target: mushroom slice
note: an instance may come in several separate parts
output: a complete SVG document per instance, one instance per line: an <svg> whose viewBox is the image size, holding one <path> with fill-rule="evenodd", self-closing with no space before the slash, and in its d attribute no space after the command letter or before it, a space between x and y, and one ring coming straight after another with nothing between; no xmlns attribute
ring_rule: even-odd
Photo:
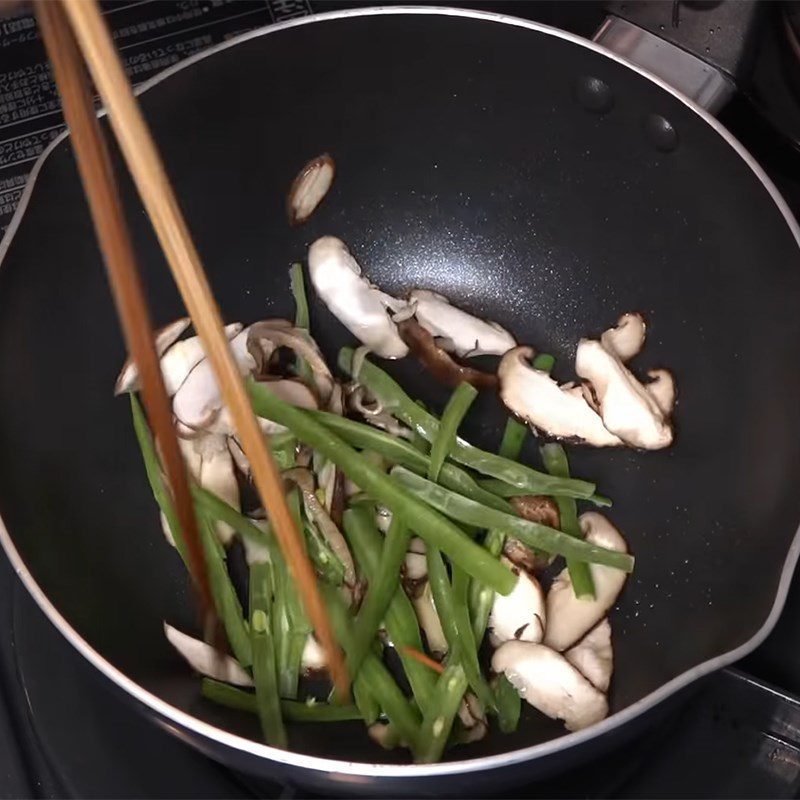
<svg viewBox="0 0 800 800"><path fill-rule="evenodd" d="M604 332L600 339L602 345L610 352L614 353L619 360L624 363L628 361L641 351L646 337L646 327L643 317L637 313L626 313L620 317L615 327Z"/></svg>
<svg viewBox="0 0 800 800"><path fill-rule="evenodd" d="M412 582L426 580L428 574L426 553L427 549L424 541L418 537L414 537L410 540L404 562L404 580Z"/></svg>
<svg viewBox="0 0 800 800"><path fill-rule="evenodd" d="M308 515L343 566L344 570L344 582L351 589L356 589L357 579L354 562L345 538L339 529L334 523L315 493L314 478L313 474L307 469L295 468L282 473L283 478L296 484L302 493L303 499Z"/></svg>
<svg viewBox="0 0 800 800"><path fill-rule="evenodd" d="M503 547L503 554L512 564L530 573L534 574L546 568L551 562L552 558L548 555L543 553L537 554L534 550L513 537L508 537L505 541Z"/></svg>
<svg viewBox="0 0 800 800"><path fill-rule="evenodd" d="M471 743L483 739L488 732L488 726L485 715L480 702L475 694L468 691L464 696L458 711L458 716L462 726L458 741L464 744Z"/></svg>
<svg viewBox="0 0 800 800"><path fill-rule="evenodd" d="M429 583L426 581L420 593L416 596L411 598L420 626L423 630L429 651L433 656L441 656L448 652L448 644L435 605Z"/></svg>
<svg viewBox="0 0 800 800"><path fill-rule="evenodd" d="M568 570L564 569L554 580L546 599L547 622L545 632L544 643L555 650L563 651L573 646L604 617L614 604L626 581L626 574L622 571L606 566L591 564L590 569L595 589L595 599L578 599L575 595ZM623 537L605 517L595 512L588 512L581 515L579 521L586 540L590 543L620 552L627 552L627 546Z"/></svg>
<svg viewBox="0 0 800 800"><path fill-rule="evenodd" d="M488 621L491 644L496 648L506 641L517 640L535 642L541 642L544 635L546 619L545 597L541 587L537 580L511 563L507 558L501 558L502 562L511 568L518 577L515 585L510 594L504 596L496 593Z"/></svg>
<svg viewBox="0 0 800 800"><path fill-rule="evenodd" d="M177 391L197 364L205 358L205 352L199 336L195 336L177 342L168 349L161 359L161 369L166 389L169 396L173 396ZM225 336L230 340L239 334L243 328L242 323L232 323L224 327Z"/></svg>
<svg viewBox="0 0 800 800"><path fill-rule="evenodd" d="M509 501L519 516L526 520L548 526L560 530L560 517L557 504L551 497L542 495L521 495L509 498Z"/></svg>
<svg viewBox="0 0 800 800"><path fill-rule="evenodd" d="M668 417L672 412L674 408L676 397L676 391L674 379L672 375L668 370L662 369L650 370L647 374L651 381L643 386L655 401L663 414Z"/></svg>
<svg viewBox="0 0 800 800"><path fill-rule="evenodd" d="M498 371L500 386L500 396L505 405L518 417L526 421L537 430L554 438L585 442L595 446L617 446L623 442L605 427L600 417L587 403L579 387L561 386L546 372L533 368L528 361L534 357L534 350L529 347L517 347L510 351L502 358Z"/></svg>
<svg viewBox="0 0 800 800"><path fill-rule="evenodd" d="M287 214L290 225L300 224L306 221L325 197L333 182L335 175L335 163L331 156L325 153L307 162L295 178L290 189L287 199Z"/></svg>
<svg viewBox="0 0 800 800"><path fill-rule="evenodd" d="M412 438L412 431L397 420L378 402L370 402L365 397L365 388L359 385L352 386L347 394L347 408L359 412L368 423L385 431L396 437L408 439Z"/></svg>
<svg viewBox="0 0 800 800"><path fill-rule="evenodd" d="M611 638L611 627L608 619L604 619L585 635L576 645L565 652L564 657L586 677L597 689L604 693L608 691L613 671L613 654Z"/></svg>
<svg viewBox="0 0 800 800"><path fill-rule="evenodd" d="M317 410L319 406L312 390L302 381L290 378L261 381L258 384L267 389L285 403L304 409Z"/></svg>
<svg viewBox="0 0 800 800"><path fill-rule="evenodd" d="M270 562L269 549L266 544L259 543L250 538L241 537L241 541L245 552L245 558L248 565ZM266 533L269 529L269 525L267 519L261 519L249 518L253 525Z"/></svg>
<svg viewBox="0 0 800 800"><path fill-rule="evenodd" d="M516 346L516 342L511 334L497 323L476 317L452 305L446 297L432 291L418 289L410 292L409 301L416 306L415 315L420 325L434 337L446 340L459 357L468 357L482 355L502 355Z"/></svg>
<svg viewBox="0 0 800 800"><path fill-rule="evenodd" d="M399 335L387 309L398 311L406 306L406 302L397 300L374 287L361 273L361 268L344 243L336 237L324 236L311 244L308 254L309 273L317 294L336 318L374 353L383 358L402 358L407 354L408 348Z"/></svg>
<svg viewBox="0 0 800 800"><path fill-rule="evenodd" d="M575 366L577 374L589 382L597 401L602 422L606 429L630 445L644 449L659 449L669 446L672 441L672 430L656 400L613 352L606 349L598 340L582 339L578 345Z"/></svg>
<svg viewBox="0 0 800 800"><path fill-rule="evenodd" d="M256 322L249 327L248 348L258 364L260 370L264 369L272 353L278 348L289 348L305 361L312 370L315 386L319 394L322 406L327 405L330 401L334 383L332 374L323 357L315 340L304 329L293 327L283 320Z"/></svg>
<svg viewBox="0 0 800 800"><path fill-rule="evenodd" d="M200 640L183 633L165 622L163 626L165 634L169 642L193 669L203 676L235 685L247 687L253 686L253 682L249 674L232 657L218 651L210 645Z"/></svg>
<svg viewBox="0 0 800 800"><path fill-rule="evenodd" d="M228 445L227 437L213 434L207 434L189 440L185 439L178 439L189 472L201 487L212 493L238 511L240 507L239 489L234 470L234 463ZM235 533L227 523L219 521L214 526L220 541L227 544Z"/></svg>
<svg viewBox="0 0 800 800"><path fill-rule="evenodd" d="M154 341L156 352L160 356L186 331L192 321L187 316L174 321L155 332ZM127 392L137 391L139 387L139 376L138 369L133 359L129 357L125 362L116 382L114 392L115 396Z"/></svg>
<svg viewBox="0 0 800 800"><path fill-rule="evenodd" d="M229 424L214 425L224 404L210 361L204 358L189 374L173 398L173 412L180 423L185 426L197 430L206 430L217 433L233 433ZM256 364L247 347L248 330L244 329L230 341L231 352L242 375L247 375L255 369Z"/></svg>
<svg viewBox="0 0 800 800"><path fill-rule="evenodd" d="M442 383L451 387L456 387L461 383L469 383L479 389L496 387L497 379L494 374L463 366L454 361L448 353L437 344L430 332L413 319L407 319L396 324L401 337L426 370Z"/></svg>
<svg viewBox="0 0 800 800"><path fill-rule="evenodd" d="M313 634L309 634L306 640L301 659L301 669L305 672L321 671L327 669L327 663L324 650L316 639Z"/></svg>
<svg viewBox="0 0 800 800"><path fill-rule="evenodd" d="M567 730L577 731L599 722L608 715L608 705L604 694L595 687L562 655L543 645L529 642L509 641L498 648L492 657L492 667L495 672L503 672L509 681L527 702L549 717L563 720Z"/></svg>

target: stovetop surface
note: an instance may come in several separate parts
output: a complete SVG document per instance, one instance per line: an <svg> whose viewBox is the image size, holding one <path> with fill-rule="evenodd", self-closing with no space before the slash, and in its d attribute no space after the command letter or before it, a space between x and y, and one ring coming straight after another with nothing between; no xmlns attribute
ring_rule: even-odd
<svg viewBox="0 0 800 800"><path fill-rule="evenodd" d="M256 781L218 765L145 719L59 635L23 589L4 556L0 556L0 762L0 797L303 797L295 787ZM800 791L800 671L800 578L795 579L781 620L767 642L735 669L724 670L694 687L661 725L621 751L547 782L521 787L508 796L540 797L796 797ZM187 56L256 26L309 13L353 6L358 3L307 0L120 0L103 4L133 79L139 82ZM45 69L42 48L31 17L0 20L0 231L8 224L30 168L46 145L63 129L56 95ZM783 70L778 23L768 25L753 80L720 117L767 169L795 212L800 214L800 108ZM486 8L535 19L589 37L603 16L599 2L490 2L449 3L453 5Z"/></svg>

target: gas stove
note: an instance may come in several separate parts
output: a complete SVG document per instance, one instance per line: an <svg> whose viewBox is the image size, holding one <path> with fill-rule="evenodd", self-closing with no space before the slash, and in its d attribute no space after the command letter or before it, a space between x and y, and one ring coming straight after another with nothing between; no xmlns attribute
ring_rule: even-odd
<svg viewBox="0 0 800 800"><path fill-rule="evenodd" d="M145 719L73 650L36 607L6 561L0 555L0 614L4 615L0 648L0 797L308 797L298 787L252 779L213 762ZM513 790L513 796L587 797L796 797L800 786L800 581L796 577L778 626L763 645L735 669L723 670L691 688L659 726L618 752L564 775ZM120 0L102 3L133 80L138 83L184 58L245 31L283 19L357 5L323 0ZM800 69L786 40L791 16L800 17L792 3L771 3L752 77L720 117L765 168L800 217L800 92L792 84ZM0 21L0 231L7 226L33 163L50 141L64 128L33 18L22 15ZM537 20L589 37L605 15L600 2L486 1L452 4L499 11Z"/></svg>

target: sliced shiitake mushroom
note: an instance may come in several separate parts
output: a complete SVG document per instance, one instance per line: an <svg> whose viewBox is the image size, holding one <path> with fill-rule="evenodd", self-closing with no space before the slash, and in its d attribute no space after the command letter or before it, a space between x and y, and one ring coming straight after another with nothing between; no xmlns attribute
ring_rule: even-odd
<svg viewBox="0 0 800 800"><path fill-rule="evenodd" d="M443 349L437 345L432 335L414 319L406 319L396 325L402 339L424 367L440 382L448 386L455 387L464 382L469 383L479 389L494 388L497 384L497 377L493 374L459 364Z"/></svg>

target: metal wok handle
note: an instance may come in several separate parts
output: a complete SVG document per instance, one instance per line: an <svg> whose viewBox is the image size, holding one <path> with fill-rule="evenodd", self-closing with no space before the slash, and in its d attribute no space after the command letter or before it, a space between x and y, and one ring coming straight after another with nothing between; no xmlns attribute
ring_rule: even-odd
<svg viewBox="0 0 800 800"><path fill-rule="evenodd" d="M759 28L765 9L759 0L620 0L605 5L609 14L592 39L598 43L657 75L715 115L733 95L737 87L750 73L756 53Z"/></svg>

